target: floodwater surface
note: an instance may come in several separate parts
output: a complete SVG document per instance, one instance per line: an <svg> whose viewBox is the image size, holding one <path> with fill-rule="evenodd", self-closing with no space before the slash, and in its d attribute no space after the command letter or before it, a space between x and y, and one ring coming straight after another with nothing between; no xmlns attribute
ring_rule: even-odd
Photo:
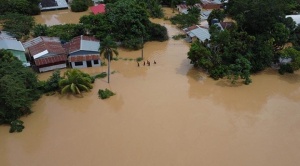
<svg viewBox="0 0 300 166"><path fill-rule="evenodd" d="M80 166L84 165L95 166L101 165L106 166L296 166L300 165L300 72L281 76L275 71L270 69L256 75L252 76L253 83L247 86L240 84L233 86L229 84L227 80L214 81L201 71L194 69L187 58L189 45L183 41L171 39L165 42L149 42L144 45L144 57L151 62L151 66L143 66L142 61L139 68L133 59L141 56L141 50L133 51L119 49L119 61L112 61L111 69L116 72L111 75L111 84L105 79L96 80L93 90L80 98L70 95L62 96L58 94L51 96L44 96L33 105L34 113L27 117L22 118L26 127L22 133L8 134L9 126L0 126L0 163L4 166L17 166L21 165L36 166L70 165L75 166ZM157 19L152 21L166 26L170 37L181 32L167 21ZM97 90L108 88L117 94L106 100L98 99ZM87 73L94 74L106 71L107 66L84 69ZM42 73L39 78L47 79L51 73ZM153 64L154 60L158 63Z"/></svg>

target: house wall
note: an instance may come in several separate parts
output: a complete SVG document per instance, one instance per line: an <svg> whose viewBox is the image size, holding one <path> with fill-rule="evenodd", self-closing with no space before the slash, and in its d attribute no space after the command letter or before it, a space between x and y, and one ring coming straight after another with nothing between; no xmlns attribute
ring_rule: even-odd
<svg viewBox="0 0 300 166"><path fill-rule="evenodd" d="M53 70L58 69L66 68L66 64L65 63L63 64L59 64L51 66L43 67L39 68L39 72L44 72Z"/></svg>
<svg viewBox="0 0 300 166"><path fill-rule="evenodd" d="M23 62L21 63L27 63L26 56L25 57L25 52L16 50L8 50L13 53L12 54L16 57L21 61Z"/></svg>
<svg viewBox="0 0 300 166"><path fill-rule="evenodd" d="M72 69L73 68L87 68L88 66L87 65L87 61L82 61L82 65L75 65L75 62L71 62ZM91 61L92 66L90 67L101 66L101 61L100 60L96 60L98 61L98 64L96 64L95 65L94 60Z"/></svg>

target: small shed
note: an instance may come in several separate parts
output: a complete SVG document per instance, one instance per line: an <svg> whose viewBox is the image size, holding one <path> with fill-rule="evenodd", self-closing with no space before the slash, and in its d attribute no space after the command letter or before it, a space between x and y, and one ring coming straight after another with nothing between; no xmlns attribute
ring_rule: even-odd
<svg viewBox="0 0 300 166"><path fill-rule="evenodd" d="M84 68L88 67L101 66L100 56L99 53L100 41L95 38L96 37L90 36L85 36L81 35L74 38L69 42L64 45L64 47L69 56L68 55L68 60L72 68Z"/></svg>
<svg viewBox="0 0 300 166"><path fill-rule="evenodd" d="M40 72L44 72L57 69L66 68L67 60L67 55L65 50L62 46L59 38L57 37L49 37L41 36L36 38L35 38L24 43L23 44L24 48L27 49L30 56L31 60L34 65L35 68Z"/></svg>

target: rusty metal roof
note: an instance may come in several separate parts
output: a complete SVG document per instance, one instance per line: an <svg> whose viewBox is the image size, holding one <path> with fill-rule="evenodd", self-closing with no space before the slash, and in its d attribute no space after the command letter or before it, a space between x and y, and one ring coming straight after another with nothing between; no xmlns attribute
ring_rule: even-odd
<svg viewBox="0 0 300 166"><path fill-rule="evenodd" d="M88 54L90 55L85 55L69 56L68 58L69 62L79 62L86 61L95 60L99 60L100 58L100 56L96 54Z"/></svg>
<svg viewBox="0 0 300 166"><path fill-rule="evenodd" d="M34 61L36 65L37 66L41 66L49 64L56 64L60 62L63 63L65 63L67 59L67 56L65 55L58 55L54 56L50 56L48 57L35 59Z"/></svg>
<svg viewBox="0 0 300 166"><path fill-rule="evenodd" d="M94 37L92 36L85 36L81 35L81 36L74 37L71 41L65 44L64 46L66 50L69 54L82 50L87 51L93 51L98 52L99 46L100 46L99 42L101 42Z"/></svg>

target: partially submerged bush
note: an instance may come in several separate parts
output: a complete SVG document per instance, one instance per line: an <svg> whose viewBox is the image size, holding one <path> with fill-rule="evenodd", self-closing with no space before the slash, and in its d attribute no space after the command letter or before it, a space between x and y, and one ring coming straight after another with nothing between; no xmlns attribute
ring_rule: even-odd
<svg viewBox="0 0 300 166"><path fill-rule="evenodd" d="M105 90L99 89L98 94L99 98L104 99L106 99L110 97L111 96L115 95L115 93L114 93L108 89L106 88Z"/></svg>
<svg viewBox="0 0 300 166"><path fill-rule="evenodd" d="M92 76L96 79L100 78L104 78L108 75L107 74L106 72L103 72L101 73L94 76Z"/></svg>

